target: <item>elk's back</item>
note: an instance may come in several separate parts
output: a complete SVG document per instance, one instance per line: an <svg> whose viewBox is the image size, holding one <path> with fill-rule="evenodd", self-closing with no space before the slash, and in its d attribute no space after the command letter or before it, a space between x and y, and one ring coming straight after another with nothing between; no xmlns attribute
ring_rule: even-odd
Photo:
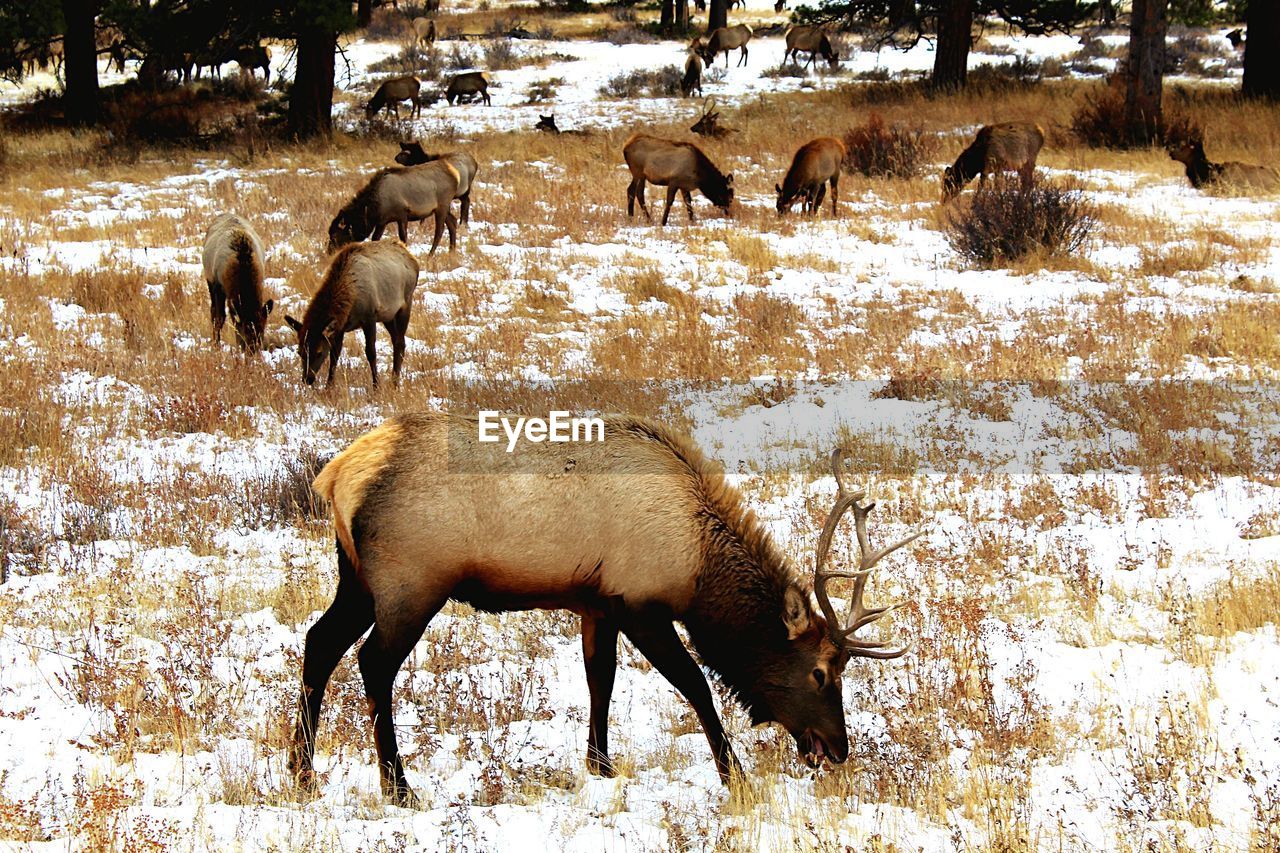
<svg viewBox="0 0 1280 853"><path fill-rule="evenodd" d="M264 254L261 241L250 223L238 215L227 213L217 218L211 225L207 234L202 255L203 270L206 281L221 282L222 273L228 263L237 256L233 243L236 236L242 234L249 240L255 256L261 264Z"/></svg>
<svg viewBox="0 0 1280 853"><path fill-rule="evenodd" d="M508 454L505 434L499 443L480 443L477 418L428 414L396 417L334 459L316 480L317 492L331 496L340 540L344 527L351 532L355 562L374 594L454 596L492 610L537 607L587 608L604 597L621 596L630 603L662 603L681 613L692 598L699 555L698 501L692 473L660 444L630 431L631 419L609 418L603 443L520 443Z"/></svg>
<svg viewBox="0 0 1280 853"><path fill-rule="evenodd" d="M1044 141L1044 131L1036 124L1029 122L1009 122L989 126L987 161L991 164L1005 164L1016 166L1035 160Z"/></svg>

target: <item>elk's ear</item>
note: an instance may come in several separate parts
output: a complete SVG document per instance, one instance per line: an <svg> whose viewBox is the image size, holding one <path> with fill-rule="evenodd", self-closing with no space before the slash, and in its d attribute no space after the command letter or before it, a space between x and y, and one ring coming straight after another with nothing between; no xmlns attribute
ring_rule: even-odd
<svg viewBox="0 0 1280 853"><path fill-rule="evenodd" d="M782 193L782 189L779 184L775 184L775 191L780 194Z"/></svg>
<svg viewBox="0 0 1280 853"><path fill-rule="evenodd" d="M325 328L323 334L323 338L327 341L331 342L335 336L339 333L341 329L340 325L335 321L331 321Z"/></svg>
<svg viewBox="0 0 1280 853"><path fill-rule="evenodd" d="M732 188L734 181L734 177L732 173L729 173L726 177L726 184Z"/></svg>
<svg viewBox="0 0 1280 853"><path fill-rule="evenodd" d="M285 319L286 324L296 332L301 334L302 328L302 322L287 314L284 319Z"/></svg>
<svg viewBox="0 0 1280 853"><path fill-rule="evenodd" d="M784 594L783 621L788 633L788 639L793 640L807 632L812 624L812 614L810 604L806 595L798 587L788 586Z"/></svg>
<svg viewBox="0 0 1280 853"><path fill-rule="evenodd" d="M264 311L263 310L264 317L270 314L273 309L274 305L274 301L269 299L263 307Z"/></svg>
<svg viewBox="0 0 1280 853"><path fill-rule="evenodd" d="M399 142L399 146L402 152L406 152L412 150L412 147L410 143L403 142Z"/></svg>

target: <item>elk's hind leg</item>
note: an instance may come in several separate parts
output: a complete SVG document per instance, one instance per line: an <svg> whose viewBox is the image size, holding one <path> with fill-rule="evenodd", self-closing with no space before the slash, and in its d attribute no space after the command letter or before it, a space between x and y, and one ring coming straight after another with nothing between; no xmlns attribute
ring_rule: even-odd
<svg viewBox="0 0 1280 853"><path fill-rule="evenodd" d="M377 388L378 382L376 359L376 325L373 321L364 325L362 329L365 341L365 353L371 372L373 387Z"/></svg>
<svg viewBox="0 0 1280 853"><path fill-rule="evenodd" d="M387 326L390 335L392 339L393 351L393 382L398 385L406 343L406 336L410 315L410 309L406 305Z"/></svg>
<svg viewBox="0 0 1280 853"><path fill-rule="evenodd" d="M608 712L616 673L618 626L604 617L584 615L582 619L582 639L584 660L590 695L590 709L587 766L589 773L611 779L616 773L608 754Z"/></svg>
<svg viewBox="0 0 1280 853"><path fill-rule="evenodd" d="M207 283L211 302L210 309L210 314L212 326L212 342L216 347L220 347L221 341L221 334L226 318L226 294L220 283L211 281Z"/></svg>
<svg viewBox="0 0 1280 853"><path fill-rule="evenodd" d="M417 799L407 782L394 731L392 688L396 674L414 646L421 637L429 621L444 603L445 597L434 597L429 600L407 601L393 601L384 609L375 606L375 627L357 655L374 730L382 790L385 795L399 806L417 807Z"/></svg>
<svg viewBox="0 0 1280 853"><path fill-rule="evenodd" d="M304 651L301 688L296 726L289 753L288 766L290 775L301 789L314 789L316 785L313 764L316 728L328 682L338 662L354 643L373 623L373 600L357 577L353 564L339 542L337 547L339 579L333 603L307 633Z"/></svg>

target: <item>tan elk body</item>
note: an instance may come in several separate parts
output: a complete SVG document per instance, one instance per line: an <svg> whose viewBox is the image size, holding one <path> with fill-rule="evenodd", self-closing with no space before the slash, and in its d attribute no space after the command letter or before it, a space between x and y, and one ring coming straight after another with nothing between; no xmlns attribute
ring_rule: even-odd
<svg viewBox="0 0 1280 853"><path fill-rule="evenodd" d="M338 543L339 581L333 604L307 634L298 720L289 765L301 785L312 785L315 729L328 680L341 655L372 625L358 659L373 722L384 793L405 805L414 802L398 752L392 719L391 692L395 674L435 613L451 598L487 611L562 608L581 615L590 700L587 766L595 773L614 775L607 747L608 712L620 631L684 695L699 716L723 779L738 767L703 674L674 630L673 622L683 623L698 654L758 723L777 721L789 731L806 762L842 761L849 755L839 676L849 656L891 658L903 653L852 636L887 610L862 606L862 592L873 563L908 540L872 554L866 536L867 507L843 487L819 539L814 580L821 615L812 606L809 588L724 476L687 438L653 422L626 416L605 417L602 442L523 443L510 453L504 444L481 443L476 418L430 413L395 417L357 440L322 469L313 487L331 506ZM853 507L863 559L857 572L832 574L823 567L839 517ZM825 590L828 579L854 577L849 619L841 626ZM843 467L837 453L832 462L838 481Z"/></svg>
<svg viewBox="0 0 1280 853"><path fill-rule="evenodd" d="M800 53L810 54L805 67L816 62L817 57L821 55L828 63L829 67L833 69L838 67L839 59L827 33L820 26L798 25L789 28L785 35L786 50L784 54L784 63L797 60Z"/></svg>
<svg viewBox="0 0 1280 853"><path fill-rule="evenodd" d="M398 382L405 346L406 334L419 273L418 262L402 243L395 241L351 244L340 249L333 257L320 287L310 302L301 321L286 315L286 322L298 336L298 348L304 383L310 386L326 357L330 363L325 385L332 384L345 333L361 329L365 339L365 351L374 387L378 384L375 343L377 323L387 328L393 344L393 380Z"/></svg>
<svg viewBox="0 0 1280 853"><path fill-rule="evenodd" d="M478 172L478 162L471 154L464 152L427 153L418 142L400 142L400 152L395 155L395 161L402 166L411 166L436 161L446 162L457 171L459 178L455 196L460 202L460 220L464 223L469 223L470 195L474 179Z"/></svg>
<svg viewBox="0 0 1280 853"><path fill-rule="evenodd" d="M1208 160L1201 139L1192 139L1169 148L1170 158L1184 165L1187 178L1195 188L1201 189L1210 187L1235 192L1257 191L1272 192L1280 191L1280 173L1269 167L1233 161L1215 163Z"/></svg>
<svg viewBox="0 0 1280 853"><path fill-rule="evenodd" d="M954 164L944 170L942 202L946 202L960 193L972 178L981 175L980 182L984 184L988 175L1000 171L1019 171L1023 189L1031 187L1038 154L1045 140L1044 129L1032 122L1016 121L983 126L973 141L957 159Z"/></svg>
<svg viewBox="0 0 1280 853"><path fill-rule="evenodd" d="M662 224L667 225L669 213L677 192L682 194L690 223L694 221L691 199L691 190L698 189L714 204L728 214L733 200L733 174L724 175L697 146L691 143L672 141L644 134L634 134L623 147L623 155L633 179L628 187L628 216L634 216L634 205L638 201L646 218L650 218L645 199L645 183L653 183L667 188Z"/></svg>
<svg viewBox="0 0 1280 853"><path fill-rule="evenodd" d="M210 297L213 341L219 345L228 305L239 346L252 352L258 351L261 347L267 319L273 307L273 300L267 298L264 283L264 253L260 238L247 220L229 212L217 218L208 229L202 253L202 266Z"/></svg>
<svg viewBox="0 0 1280 853"><path fill-rule="evenodd" d="M737 65L746 66L748 57L748 45L753 35L751 27L745 24L739 24L731 26L721 27L716 29L708 36L704 45L702 55L707 64L711 64L719 53L724 52L726 59L726 68L729 61L728 52L734 49L740 49L740 58Z"/></svg>
<svg viewBox="0 0 1280 853"><path fill-rule="evenodd" d="M827 183L831 186L833 216L837 214L838 184L841 167L846 154L846 147L840 140L833 137L818 137L798 149L781 185L774 185L778 195L777 210L780 214L788 212L797 200L804 199L804 211L811 213L816 212L822 203Z"/></svg>
<svg viewBox="0 0 1280 853"><path fill-rule="evenodd" d="M378 88L366 107L366 117L371 118L384 108L390 110L399 119L399 103L405 101L410 101L410 117L420 116L421 104L418 97L421 87L420 81L415 76L403 76L386 80Z"/></svg>
<svg viewBox="0 0 1280 853"><path fill-rule="evenodd" d="M345 244L370 238L374 241L380 240L387 224L395 222L401 242L407 242L407 227L409 222L435 217L431 253L438 247L444 229L448 227L450 252L454 249L456 237L456 219L450 209L452 200L457 196L462 177L453 166L441 159L416 166L384 169L378 172L335 217L330 223L328 251L332 253Z"/></svg>

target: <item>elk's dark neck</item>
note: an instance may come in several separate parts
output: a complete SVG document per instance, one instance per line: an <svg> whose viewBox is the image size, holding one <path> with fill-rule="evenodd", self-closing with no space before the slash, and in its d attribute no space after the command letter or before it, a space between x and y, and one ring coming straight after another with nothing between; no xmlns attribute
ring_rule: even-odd
<svg viewBox="0 0 1280 853"><path fill-rule="evenodd" d="M1194 188L1200 188L1204 185L1210 183L1216 178L1220 168L1209 162L1203 152L1199 152L1198 156L1194 156L1191 162L1185 165L1186 174Z"/></svg>
<svg viewBox="0 0 1280 853"><path fill-rule="evenodd" d="M960 186L963 186L975 177L981 172L986 156L987 140L981 137L962 152L953 165Z"/></svg>

